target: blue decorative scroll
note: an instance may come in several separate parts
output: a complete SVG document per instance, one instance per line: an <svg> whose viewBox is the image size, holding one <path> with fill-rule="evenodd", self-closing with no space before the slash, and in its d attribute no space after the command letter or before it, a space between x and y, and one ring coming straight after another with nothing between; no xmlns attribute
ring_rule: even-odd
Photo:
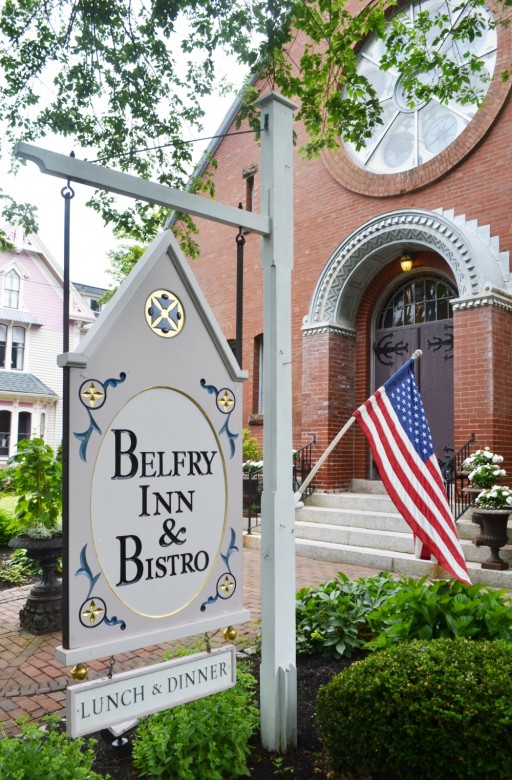
<svg viewBox="0 0 512 780"><path fill-rule="evenodd" d="M125 381L126 377L126 372L121 372L118 379L110 378L103 382L93 379L85 380L81 385L78 392L80 401L87 411L89 419L89 427L83 432L74 432L74 436L80 441L80 447L79 452L81 460L86 462L87 448L91 435L95 431L100 435L102 431L93 417L93 412L98 410L105 404L107 397L107 391L110 387L114 388Z"/></svg>
<svg viewBox="0 0 512 780"><path fill-rule="evenodd" d="M200 606L200 611L204 612L207 606L214 604L220 598L226 600L232 597L236 589L236 579L233 574L229 563L229 559L233 552L238 552L239 548L235 545L236 539L236 534L233 528L231 528L231 535L229 547L225 555L221 553L221 557L226 567L226 571L220 575L217 581L216 590L216 594L210 597Z"/></svg>
<svg viewBox="0 0 512 780"><path fill-rule="evenodd" d="M219 431L219 434L226 434L229 442L230 450L231 459L235 453L235 440L239 437L239 433L233 433L229 428L230 417L235 407L236 403L235 397L233 391L228 388L221 388L219 391L215 386L207 384L203 377L200 381L201 386L210 394L216 396L216 403L218 410L227 417L224 424Z"/></svg>
<svg viewBox="0 0 512 780"><path fill-rule="evenodd" d="M80 606L78 615L80 623L86 628L95 628L103 622L110 627L119 625L121 630L125 630L126 624L124 620L118 619L115 615L109 618L107 613L108 611L106 603L102 597L92 595L95 586L102 573L100 572L94 576L88 563L86 555L87 545L85 544L80 553L80 568L75 572L75 576L84 575L89 581L89 588L87 596L84 602Z"/></svg>

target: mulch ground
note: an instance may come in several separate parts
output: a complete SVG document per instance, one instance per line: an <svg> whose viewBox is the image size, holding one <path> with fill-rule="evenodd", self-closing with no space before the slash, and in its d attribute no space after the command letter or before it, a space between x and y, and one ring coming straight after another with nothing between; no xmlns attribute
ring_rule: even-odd
<svg viewBox="0 0 512 780"><path fill-rule="evenodd" d="M248 764L251 780L267 780L278 777L288 777L292 780L333 780L333 776L327 766L316 721L316 698L318 689L351 662L347 660L336 661L316 656L305 656L297 658L298 720L298 747L284 756L282 763L276 762L277 757L262 749L259 740L259 735L255 735ZM141 777L133 766L131 756L131 741L135 735L131 732L127 733L128 742L122 747L111 745L113 738L108 730L91 736L98 740L95 748L96 758L93 769L99 773L111 775L112 780L130 780ZM259 661L254 664L253 673L257 678ZM207 778L197 778L197 780L207 780Z"/></svg>

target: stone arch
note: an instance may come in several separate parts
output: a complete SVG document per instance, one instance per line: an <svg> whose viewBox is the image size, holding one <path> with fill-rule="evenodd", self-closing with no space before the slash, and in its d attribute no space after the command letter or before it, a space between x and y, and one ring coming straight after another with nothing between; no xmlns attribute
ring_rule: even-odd
<svg viewBox="0 0 512 780"><path fill-rule="evenodd" d="M355 319L362 294L379 270L397 256L424 247L439 253L449 265L454 275L459 292L459 299L468 299L492 288L502 291L509 291L510 277L507 252L500 252L498 239L491 237L489 226L478 226L476 220L467 221L464 215L455 216L453 211L438 210L432 211L411 208L397 210L379 215L367 221L338 246L322 271L313 295L309 312L304 321L304 329L332 326L350 330L355 329Z"/></svg>

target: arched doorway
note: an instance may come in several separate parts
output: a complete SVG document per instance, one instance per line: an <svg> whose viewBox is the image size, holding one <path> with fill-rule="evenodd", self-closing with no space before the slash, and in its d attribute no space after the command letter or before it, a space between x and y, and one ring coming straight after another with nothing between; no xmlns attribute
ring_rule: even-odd
<svg viewBox="0 0 512 780"><path fill-rule="evenodd" d="M377 313L373 344L373 372L375 388L381 386L405 361L417 349L422 349L423 355L416 368L416 375L438 458L444 460L453 446L454 395L453 390L453 359L454 351L453 328L450 300L457 297L457 291L453 283L440 275L428 272L424 272L401 280L387 296Z"/></svg>
<svg viewBox="0 0 512 780"><path fill-rule="evenodd" d="M508 298L511 286L508 253L499 251L499 238L475 222L441 209L435 211L407 208L376 215L355 230L335 249L319 276L303 326L303 358L302 431L316 433L319 451L327 446L357 407L367 399L376 387L373 349L378 315L393 292L421 274L449 281L458 296L451 307L457 324L453 358L445 359L444 347L427 349L419 367L422 395L427 401L427 414L432 420L432 429L438 428L433 416L428 383L438 384L438 364L456 372L457 394L447 394L455 408L450 413L450 425L440 423L441 433L434 432L437 453L442 458L444 446L462 446L473 432L485 430L481 420L492 430L492 415L483 399L482 385L475 387L466 367L474 371L476 352L473 329L508 314L501 307L500 290ZM347 450L337 449L323 470L321 489L337 489L348 486L353 476L365 478L371 473L367 443L355 433L352 457L347 457ZM405 275L400 268L400 259L405 255L414 256L414 270ZM451 323L441 319L435 322L441 331L440 342L449 337L443 326ZM485 387L492 387L492 372L487 370ZM473 330L468 336L462 326L469 319ZM410 342L410 353L417 347L417 342ZM401 357L399 365L408 358L409 351ZM447 402L444 396L438 406Z"/></svg>

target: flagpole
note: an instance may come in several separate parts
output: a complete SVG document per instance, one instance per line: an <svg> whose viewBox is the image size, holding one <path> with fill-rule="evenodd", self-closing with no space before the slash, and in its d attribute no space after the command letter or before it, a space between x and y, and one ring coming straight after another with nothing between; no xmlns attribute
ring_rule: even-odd
<svg viewBox="0 0 512 780"><path fill-rule="evenodd" d="M324 452L306 478L302 483L299 489L295 494L295 507L298 508L302 505L301 498L304 492L316 475L328 457L355 421L355 417L351 416ZM411 355L411 359L416 360L420 359L422 355L422 350L418 349Z"/></svg>

